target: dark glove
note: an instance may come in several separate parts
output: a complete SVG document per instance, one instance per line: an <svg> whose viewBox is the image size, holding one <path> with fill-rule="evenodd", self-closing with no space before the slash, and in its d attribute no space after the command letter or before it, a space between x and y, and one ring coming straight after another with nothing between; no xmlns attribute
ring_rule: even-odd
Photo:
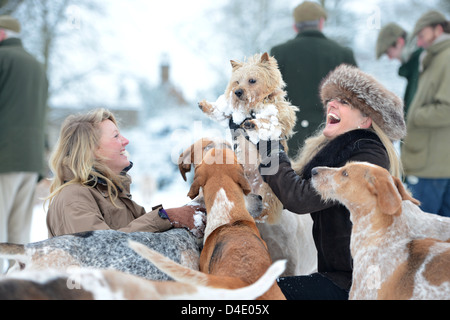
<svg viewBox="0 0 450 320"><path fill-rule="evenodd" d="M234 122L232 116L229 121L229 128L231 133L232 139L234 146L233 146L235 151L237 147L237 138L239 135L243 135L248 141L249 139L246 129L240 126L243 124L239 125ZM246 119L247 120L246 118L244 121L244 123Z"/></svg>
<svg viewBox="0 0 450 320"><path fill-rule="evenodd" d="M283 145L281 144L280 140L260 140L256 146L258 151L260 155L260 160L259 171L263 178L267 175L272 175L278 173L278 167L280 162L280 158L282 159L286 158Z"/></svg>
<svg viewBox="0 0 450 320"><path fill-rule="evenodd" d="M232 116L229 120L229 125L228 125L230 130L234 130L234 131L241 128L240 125L236 124L233 120L233 118Z"/></svg>
<svg viewBox="0 0 450 320"><path fill-rule="evenodd" d="M261 160L272 157L272 154L277 155L281 152L284 152L284 148L280 141L282 140L260 140L256 145L256 147L261 157Z"/></svg>

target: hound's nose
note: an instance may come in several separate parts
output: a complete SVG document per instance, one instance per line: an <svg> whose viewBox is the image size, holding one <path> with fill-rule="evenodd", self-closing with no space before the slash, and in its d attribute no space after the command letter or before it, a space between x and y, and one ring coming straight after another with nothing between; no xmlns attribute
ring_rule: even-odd
<svg viewBox="0 0 450 320"><path fill-rule="evenodd" d="M313 168L311 171L311 175L314 176L318 174L319 173L317 168Z"/></svg>
<svg viewBox="0 0 450 320"><path fill-rule="evenodd" d="M239 89L235 91L235 95L239 98L243 95L243 90L241 89Z"/></svg>

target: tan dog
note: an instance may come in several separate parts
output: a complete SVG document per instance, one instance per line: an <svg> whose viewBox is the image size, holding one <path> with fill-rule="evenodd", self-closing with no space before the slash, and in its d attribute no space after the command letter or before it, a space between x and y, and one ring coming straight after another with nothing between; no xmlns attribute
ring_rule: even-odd
<svg viewBox="0 0 450 320"><path fill-rule="evenodd" d="M231 149L231 146L226 140L209 138L205 137L198 140L180 154L178 161L179 170L184 180L186 181L186 173L191 171L191 165L197 165L202 162L203 158L210 149L215 148L221 149L226 148Z"/></svg>
<svg viewBox="0 0 450 320"><path fill-rule="evenodd" d="M168 271L169 275L177 281L152 281L133 275L113 270L103 270L73 267L65 271L49 269L25 271L0 278L0 300L17 300L141 300L146 299L159 300L163 299L192 300L198 299L209 300L224 299L228 300L245 299L254 299L268 290L271 285L284 269L284 261L275 262L259 280L249 286L237 289L230 289L216 288L206 274L182 266L153 250L137 242L130 241L130 247L157 266ZM210 317L214 310L210 309Z"/></svg>
<svg viewBox="0 0 450 320"><path fill-rule="evenodd" d="M272 193L269 186L266 183L263 188L268 188L270 193L266 193L266 199L273 199L272 205L265 204L262 212L248 204L247 207L252 217L258 222L267 222L265 223L256 223L262 237L268 247L270 256L275 260L287 259L287 263L285 271L282 276L288 276L309 274L315 271L317 266L317 252L312 235L312 218L308 215L298 215L282 209L282 205ZM200 164L207 152L212 148L227 148L231 149L231 145L223 139L201 138L185 150L179 157L178 164L180 172L186 182L186 173L191 171L191 166ZM257 169L253 178L262 180ZM199 196L196 201L203 202L202 196ZM253 193L245 198L254 197Z"/></svg>
<svg viewBox="0 0 450 320"><path fill-rule="evenodd" d="M192 199L196 197L202 187L207 214L207 221L204 239L204 246L200 256L200 271L216 276L221 279L218 285L224 288L236 288L248 285L255 282L268 268L272 262L266 244L261 238L255 222L247 210L244 198L244 194L250 193L250 187L244 175L242 166L238 163L234 152L229 149L212 149L207 152L202 161L195 169L195 176L188 195ZM259 299L284 299L284 296L275 282L271 288Z"/></svg>
<svg viewBox="0 0 450 320"><path fill-rule="evenodd" d="M386 169L367 163L355 162L340 168L317 167L312 170L312 183L324 200L338 200L350 210L353 226L351 240L351 251L353 259L353 283L350 294L350 299L450 299L450 219L421 211L416 200L409 195L398 178L392 177Z"/></svg>
<svg viewBox="0 0 450 320"><path fill-rule="evenodd" d="M234 124L243 125L246 129L255 129L258 135L252 135L250 132L250 140L255 143L259 141L258 137L265 140L273 139L288 138L293 134L292 130L296 121L296 117L295 112L299 109L291 104L286 100L286 92L283 90L286 85L283 80L276 59L266 53L262 54L257 54L250 58L245 62L231 61L232 69L232 76L223 96L222 96L214 103L210 103L205 100L199 103L199 107L208 115L215 120L220 121L227 120L233 117Z"/></svg>

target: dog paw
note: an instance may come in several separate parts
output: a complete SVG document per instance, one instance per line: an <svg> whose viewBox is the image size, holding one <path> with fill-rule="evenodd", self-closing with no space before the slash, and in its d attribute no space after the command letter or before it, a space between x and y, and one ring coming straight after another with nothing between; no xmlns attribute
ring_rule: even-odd
<svg viewBox="0 0 450 320"><path fill-rule="evenodd" d="M201 110L205 113L209 114L211 113L213 108L212 104L208 103L206 100L202 100L204 101L199 102L198 105Z"/></svg>

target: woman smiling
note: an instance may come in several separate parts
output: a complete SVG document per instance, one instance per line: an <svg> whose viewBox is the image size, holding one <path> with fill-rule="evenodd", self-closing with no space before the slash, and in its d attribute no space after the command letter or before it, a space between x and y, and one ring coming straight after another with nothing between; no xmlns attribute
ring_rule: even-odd
<svg viewBox="0 0 450 320"><path fill-rule="evenodd" d="M311 275L280 278L277 282L287 299L347 299L352 280L352 259L350 251L350 240L352 225L348 211L343 205L323 201L310 184L311 170L317 166L341 167L350 161L365 161L388 169L393 175L400 176L401 165L393 145L392 141L403 138L406 132L403 116L403 104L400 98L386 89L372 77L353 67L341 65L328 75L322 83L320 92L326 116L324 127L306 141L293 165L280 147L277 152L265 153L260 147L261 163L279 163L275 174L262 176L287 210L299 214L311 214L313 221L313 237L316 245L318 262L317 268L318 272Z"/></svg>

